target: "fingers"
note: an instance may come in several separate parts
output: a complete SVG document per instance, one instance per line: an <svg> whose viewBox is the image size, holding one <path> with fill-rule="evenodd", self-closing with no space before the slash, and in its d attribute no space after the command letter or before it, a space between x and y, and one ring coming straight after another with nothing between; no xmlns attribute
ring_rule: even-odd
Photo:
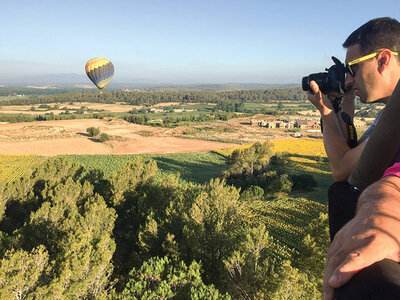
<svg viewBox="0 0 400 300"><path fill-rule="evenodd" d="M320 93L320 91L318 84L314 81L311 81L310 84L310 86L315 96L316 95Z"/></svg>
<svg viewBox="0 0 400 300"><path fill-rule="evenodd" d="M367 266L363 258L360 253L356 251L349 254L345 261L339 265L337 269L333 272L328 281L329 286L336 288L341 286L348 282L357 272Z"/></svg>
<svg viewBox="0 0 400 300"><path fill-rule="evenodd" d="M328 285L329 284L325 281L324 280L323 289L323 299L326 300L334 300L334 289Z"/></svg>
<svg viewBox="0 0 400 300"><path fill-rule="evenodd" d="M376 247L374 247L374 242L362 248L352 251L336 269L328 280L328 284L332 287L336 288L341 286L348 282L356 273L363 269L384 258L381 251L377 251Z"/></svg>
<svg viewBox="0 0 400 300"><path fill-rule="evenodd" d="M339 287L343 285L349 281L356 273L365 267L373 263L369 263L364 259L365 257L361 251L352 251L349 255L345 256L343 250L339 250L338 252L328 259L327 265L326 267L323 288L324 300L334 300L334 289ZM335 269L336 265L338 267Z"/></svg>
<svg viewBox="0 0 400 300"><path fill-rule="evenodd" d="M345 98L343 99L353 99L353 101L356 95L355 94L356 91L352 89L350 89L346 91L344 95Z"/></svg>

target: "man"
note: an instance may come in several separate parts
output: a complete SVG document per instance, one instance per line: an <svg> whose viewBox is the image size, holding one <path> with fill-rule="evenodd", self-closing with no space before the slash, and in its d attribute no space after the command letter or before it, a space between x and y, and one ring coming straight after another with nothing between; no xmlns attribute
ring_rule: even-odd
<svg viewBox="0 0 400 300"><path fill-rule="evenodd" d="M365 190L359 198L355 216L335 236L328 253L324 282L324 299L334 299L334 288L340 288L335 295L339 298L352 299L359 298L390 299L395 297L400 299L400 268L396 262L400 262L400 179L396 176L388 175ZM343 45L347 49L346 60L349 72L346 77L346 86L351 88L343 100L343 110L354 110L354 95L359 96L362 102L367 103L378 101L386 102L393 92L400 78L400 63L398 53L400 49L400 23L393 19L387 18L380 18L369 21L351 34ZM351 149L347 144L341 129L340 123L333 110L331 102L327 96L321 94L318 85L312 81L310 85L314 93L310 100L320 112L324 129L324 143L334 178L338 181L347 181L357 162L367 142L363 141L357 146ZM361 293L367 290L367 294Z"/></svg>
<svg viewBox="0 0 400 300"><path fill-rule="evenodd" d="M354 112L354 95L359 96L362 103L369 103L380 101L385 103L393 91L400 77L400 70L399 57L396 52L400 50L400 24L396 20L388 18L380 18L369 21L350 35L343 45L347 49L346 62L351 64L350 69L354 72L353 75L347 74L345 84L351 88L346 94L343 100L342 109L352 116ZM341 120L336 117L332 107L331 101L326 95L322 95L316 83L311 81L310 85L315 95L308 94L310 102L320 111L324 130L324 143L333 176L336 181L346 181L349 177L361 154L366 144L366 139L355 147L351 149L347 144L340 125ZM357 59L370 55L376 55L368 59L353 63Z"/></svg>

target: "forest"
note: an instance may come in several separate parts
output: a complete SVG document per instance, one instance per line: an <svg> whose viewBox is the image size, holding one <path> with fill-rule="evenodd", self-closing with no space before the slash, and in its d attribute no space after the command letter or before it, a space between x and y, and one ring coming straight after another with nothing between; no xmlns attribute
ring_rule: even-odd
<svg viewBox="0 0 400 300"><path fill-rule="evenodd" d="M320 299L324 259L328 244L327 218L322 205L317 205L303 198L292 198L288 195L293 191L312 190L316 184L312 176L294 176L285 154L273 155L269 143L257 143L250 147L236 150L226 157L226 169L219 177L202 184L180 180L179 175L158 176L158 168L155 161L144 162L139 156L108 176L98 169L86 169L82 164L65 157L50 158L34 166L25 175L6 185L0 183L0 298L5 299L79 298L94 299ZM296 240L284 235L289 223L270 218L278 212L303 223ZM271 221L281 222L271 227Z"/></svg>
<svg viewBox="0 0 400 300"><path fill-rule="evenodd" d="M15 99L4 99L0 100L0 105L30 105L44 103L88 102L105 103L113 103L122 102L132 105L153 105L159 103L169 102L192 103L215 103L218 101L236 101L259 102L265 102L273 100L290 100L295 101L306 100L306 93L300 88L282 88L278 89L250 90L206 92L204 91L112 91L101 94L97 92L72 92L48 95L34 95L27 97L22 97ZM8 93L3 91L3 96L10 96L14 93L10 91ZM0 92L3 90L0 87Z"/></svg>
<svg viewBox="0 0 400 300"><path fill-rule="evenodd" d="M306 98L306 94L299 88L287 88L259 90L218 91L214 92L210 91L114 91L101 94L94 92L75 91L62 94L37 95L35 90L30 94L19 97L12 96L19 89L0 88L8 96L0 97L0 106L19 105L31 105L31 111L42 111L42 114L14 114L0 113L0 122L26 122L56 120L85 119L112 117L118 117L130 122L155 126L162 126L181 125L188 122L201 122L205 120L227 120L239 115L234 114L240 112L242 117L252 114L280 115L289 114L294 114L302 110L311 110L312 106L307 103L300 103ZM144 106L139 110L134 109L129 112L122 113L87 110L84 106L78 109L70 109L60 104L76 104L83 102ZM195 111L190 113L173 114L173 105L163 114L152 114L151 107L156 104L178 102L177 108L183 108L190 103L199 103ZM285 105L278 100L291 101L296 106ZM59 114L54 114L51 109L59 109L64 110ZM161 119L164 121L154 123L152 119ZM38 110L32 105L39 105ZM272 106L265 106L266 102Z"/></svg>

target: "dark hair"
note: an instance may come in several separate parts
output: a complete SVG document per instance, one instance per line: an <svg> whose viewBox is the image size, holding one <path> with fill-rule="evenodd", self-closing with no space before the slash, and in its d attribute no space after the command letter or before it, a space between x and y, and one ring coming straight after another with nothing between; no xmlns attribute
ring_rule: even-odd
<svg viewBox="0 0 400 300"><path fill-rule="evenodd" d="M369 21L360 27L352 33L350 35L343 44L343 48L347 48L356 44L360 44L360 50L361 54L365 55L371 53L380 49L385 48L389 49L393 51L400 51L400 23L395 19L387 17L381 18L376 18Z"/></svg>

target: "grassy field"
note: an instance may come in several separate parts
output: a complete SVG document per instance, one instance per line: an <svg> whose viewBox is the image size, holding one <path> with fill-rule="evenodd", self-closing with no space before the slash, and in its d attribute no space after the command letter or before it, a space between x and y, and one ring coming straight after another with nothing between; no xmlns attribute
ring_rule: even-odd
<svg viewBox="0 0 400 300"><path fill-rule="evenodd" d="M300 195L300 196L326 204L326 200L322 199L321 191L325 192L332 182L329 168L323 148L322 140L313 139L287 139L272 142L274 152L286 152L290 161L290 170L292 174L302 174L304 173L313 175L318 180L318 187L315 191ZM179 172L183 180L199 183L203 183L207 182L212 178L218 177L225 168L226 170L225 157L229 155L236 149L248 147L248 145L238 147L210 152L192 153L164 154L154 154L140 155L145 161L156 160L158 167L162 173L171 174ZM106 176L115 171L138 155L67 155L68 158L80 163L89 170L97 168L102 169ZM0 180L4 182L8 182L23 173L25 169L29 168L40 157L32 155L0 155Z"/></svg>
<svg viewBox="0 0 400 300"><path fill-rule="evenodd" d="M201 153L177 153L179 154L147 155L68 155L67 157L82 164L88 170L99 168L104 172L107 177L111 172L116 171L123 165L137 156L141 156L144 160L144 161L155 160L160 171L165 174L173 174L180 173L182 180L200 183L208 182L211 178L215 178L219 176L222 170L226 168L225 163L225 159L222 155L212 152L203 152Z"/></svg>
<svg viewBox="0 0 400 300"><path fill-rule="evenodd" d="M310 174L317 180L318 186L313 191L292 193L289 197L281 197L271 201L256 201L248 202L248 205L257 221L262 220L278 246L275 255L278 257L288 259L300 249L305 228L322 213L327 213L327 190L333 182L326 157L323 152L322 140L304 139L287 139L273 142L274 153L285 152L287 160L285 164L290 174ZM66 155L70 159L83 165L87 170L96 169L101 169L107 176L134 158L140 156L146 161L155 160L160 171L160 175L180 173L182 180L203 184L216 177L226 168L225 155L229 155L235 148L218 152L189 153L156 155ZM30 155L0 155L0 182L7 183L21 176L30 168L44 159L38 156Z"/></svg>

